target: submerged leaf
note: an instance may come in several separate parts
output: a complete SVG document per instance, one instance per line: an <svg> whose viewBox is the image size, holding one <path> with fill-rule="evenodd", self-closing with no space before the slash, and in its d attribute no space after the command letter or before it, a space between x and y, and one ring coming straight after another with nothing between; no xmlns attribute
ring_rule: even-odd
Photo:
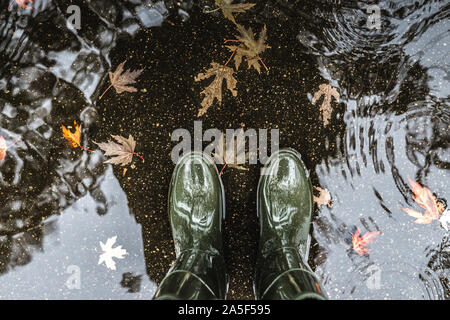
<svg viewBox="0 0 450 320"><path fill-rule="evenodd" d="M322 205L326 205L331 206L331 196L328 190L327 189L323 189L319 187L314 187L315 189L319 191L319 196L317 197L313 195L313 200L317 205L319 209Z"/></svg>
<svg viewBox="0 0 450 320"><path fill-rule="evenodd" d="M332 112L331 99L333 97L335 98L337 102L339 102L339 98L340 96L336 89L331 86L332 85L326 84L320 84L319 89L314 95L312 100L312 104L315 104L318 99L324 94L324 98L322 103L320 107L320 110L323 116L323 122L324 126L327 126L331 117Z"/></svg>
<svg viewBox="0 0 450 320"><path fill-rule="evenodd" d="M104 151L106 156L115 156L110 159L104 162L106 163L117 164L124 166L130 163L132 159L133 155L137 155L143 160L144 160L141 156L134 152L136 144L134 139L130 134L128 139L121 136L111 135L118 143L114 142L110 140L107 142L102 143L98 143L94 142L100 147L100 149Z"/></svg>
<svg viewBox="0 0 450 320"><path fill-rule="evenodd" d="M237 36L238 41L242 43L238 46L226 46L229 50L235 53L234 59L235 63L236 70L238 70L244 56L246 58L249 70L252 67L260 73L260 67L259 62L263 63L259 55L260 54L270 47L265 43L267 39L267 30L265 25L259 36L258 40L255 40L253 32L250 27L247 31L242 25L237 25L237 28L241 35L242 36ZM266 69L265 65L263 64Z"/></svg>
<svg viewBox="0 0 450 320"><path fill-rule="evenodd" d="M416 218L415 223L422 224L428 224L435 220L439 219L440 216L444 210L442 203L438 202L436 198L432 193L427 187L423 187L418 183L409 178L407 178L412 188L413 194L414 192L413 198L417 204L421 207L425 209L424 213L419 212L415 210L407 208L402 208L407 214L415 218Z"/></svg>
<svg viewBox="0 0 450 320"><path fill-rule="evenodd" d="M62 130L64 138L67 140L68 145L72 147L72 148L76 148L81 146L80 142L81 136L81 127L76 123L78 122L74 121L75 131L76 132L72 132L67 128L63 125L61 125Z"/></svg>
<svg viewBox="0 0 450 320"><path fill-rule="evenodd" d="M6 155L7 148L5 138L4 140L3 136L0 136L0 161L4 159Z"/></svg>
<svg viewBox="0 0 450 320"><path fill-rule="evenodd" d="M126 60L119 65L114 73L109 72L109 76L111 84L99 98L100 100L106 92L113 86L118 94L124 92L137 92L136 88L129 85L136 83L136 78L142 73L144 69L141 69L133 71L127 70L124 73L123 71Z"/></svg>
<svg viewBox="0 0 450 320"><path fill-rule="evenodd" d="M15 3L22 9L34 9L26 4L30 3L32 4L35 1L33 0L12 0L8 8L8 10L10 9L13 3Z"/></svg>
<svg viewBox="0 0 450 320"><path fill-rule="evenodd" d="M352 236L352 240L353 250L360 256L369 254L371 252L366 248L364 246L372 242L376 236L377 236L382 232L380 231L372 232L368 232L362 236L360 238L360 230L358 227L356 231Z"/></svg>
<svg viewBox="0 0 450 320"><path fill-rule="evenodd" d="M223 80L226 80L227 89L230 90L233 96L237 96L237 92L236 88L237 80L233 76L234 71L232 68L218 64L212 61L211 66L213 66L204 73L200 73L194 78L195 82L196 82L215 76L215 78L208 87L207 87L200 93L205 96L201 104L202 108L199 109L198 116L199 117L206 113L208 109L213 103L216 98L221 105L222 99L222 90Z"/></svg>
<svg viewBox="0 0 450 320"><path fill-rule="evenodd" d="M233 0L215 0L216 5L220 8L225 18L230 19L233 23L237 24L234 18L233 13L243 13L247 10L251 8L256 5L254 3L244 4L238 3L240 4L232 4Z"/></svg>

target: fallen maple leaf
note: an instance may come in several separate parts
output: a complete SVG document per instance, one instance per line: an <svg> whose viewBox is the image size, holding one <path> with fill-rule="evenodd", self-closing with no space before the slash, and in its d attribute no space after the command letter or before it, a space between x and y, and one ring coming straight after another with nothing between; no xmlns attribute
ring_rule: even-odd
<svg viewBox="0 0 450 320"><path fill-rule="evenodd" d="M331 99L333 97L335 98L337 102L339 102L339 98L340 96L336 89L336 88L331 87L331 85L327 84L320 84L319 89L314 95L312 100L312 104L315 104L318 99L324 94L324 98L320 108L323 118L323 122L324 126L327 126L331 117L332 112Z"/></svg>
<svg viewBox="0 0 450 320"><path fill-rule="evenodd" d="M137 92L137 89L129 85L136 83L136 78L142 73L144 69L141 69L133 71L127 70L124 73L123 71L126 60L119 65L114 73L109 72L109 76L111 84L103 93L99 98L100 100L106 92L113 86L118 94L124 92Z"/></svg>
<svg viewBox="0 0 450 320"><path fill-rule="evenodd" d="M76 121L74 121L75 130L76 131L72 132L67 128L63 125L61 125L62 132L64 137L67 141L68 145L72 147L72 148L76 148L79 147L87 151L92 152L94 151L82 146L80 140L81 142L81 126L78 125Z"/></svg>
<svg viewBox="0 0 450 320"><path fill-rule="evenodd" d="M315 189L319 191L319 196L317 197L313 195L313 200L317 205L319 209L322 205L326 205L331 206L331 196L328 190L327 189L323 189L319 187L314 187Z"/></svg>
<svg viewBox="0 0 450 320"><path fill-rule="evenodd" d="M66 138L67 142L72 148L76 148L80 146L81 134L81 127L76 123L78 122L74 121L75 131L76 132L72 132L67 128L63 125L61 125L61 126L63 133L64 138Z"/></svg>
<svg viewBox="0 0 450 320"><path fill-rule="evenodd" d="M124 248L123 250L121 245L120 245L114 248L112 248L112 247L116 241L117 237L118 236L113 236L115 237L108 238L105 244L100 241L100 245L103 253L100 255L99 259L98 264L105 262L106 267L112 270L116 270L115 260L114 262L113 258L123 259L127 252Z"/></svg>
<svg viewBox="0 0 450 320"><path fill-rule="evenodd" d="M241 3L237 4L232 4L233 0L215 0L216 5L220 8L225 18L230 19L233 23L237 24L234 18L233 13L243 13L247 10L251 8L256 5L254 3L244 4Z"/></svg>
<svg viewBox="0 0 450 320"><path fill-rule="evenodd" d="M106 156L116 156L108 160L104 163L120 164L124 166L130 163L134 154L141 158L144 163L144 158L134 151L136 144L136 142L130 134L128 139L121 136L111 135L119 144L114 142L110 140L107 142L102 143L98 143L94 142L104 151Z"/></svg>
<svg viewBox="0 0 450 320"><path fill-rule="evenodd" d="M358 227L356 231L352 236L352 243L353 249L357 254L361 256L365 254L367 255L371 252L366 248L364 246L372 242L376 236L378 236L381 232L382 231L368 232L360 237L360 230Z"/></svg>
<svg viewBox="0 0 450 320"><path fill-rule="evenodd" d="M248 171L249 169L237 164L237 159L243 152L245 155L245 149L237 150L237 136L233 137L235 141L232 145L234 146L234 150L231 150L229 146L225 142L225 135L222 133L221 137L216 147L217 153L213 153L213 157L217 159L219 162L224 164L219 174L220 175L222 174L226 166L240 170L244 170ZM249 160L249 156L247 153L245 156L245 161ZM231 158L229 157L233 157L232 161L226 162L227 158ZM241 139L245 139L243 131L240 131L242 135Z"/></svg>
<svg viewBox="0 0 450 320"><path fill-rule="evenodd" d="M0 161L4 159L6 155L7 148L5 140L2 135L1 137L0 135Z"/></svg>
<svg viewBox="0 0 450 320"><path fill-rule="evenodd" d="M1 161L5 158L6 154L8 148L17 143L20 139L20 138L14 141L13 143L8 146L7 147L6 142L3 136L0 136L0 161Z"/></svg>
<svg viewBox="0 0 450 320"><path fill-rule="evenodd" d="M199 117L206 113L208 109L213 103L216 98L221 105L222 99L222 90L223 80L226 80L227 89L230 90L233 96L237 96L237 92L236 88L237 80L233 76L234 71L232 68L218 64L219 63L211 62L212 67L204 73L200 73L194 78L195 82L196 82L215 76L215 78L211 84L203 90L200 94L206 95L201 103L202 108L199 109L198 116Z"/></svg>
<svg viewBox="0 0 450 320"><path fill-rule="evenodd" d="M234 41L242 43L238 46L225 46L235 54L234 58L236 70L238 70L244 56L246 57L249 70L252 67L260 73L260 67L259 63L260 61L268 72L268 69L263 62L259 55L271 46L265 44L267 37L267 30L265 25L259 36L258 40L255 40L254 35L250 27L247 31L242 25L237 25L237 28L241 35L242 36L237 36L237 40L226 40L229 41Z"/></svg>
<svg viewBox="0 0 450 320"><path fill-rule="evenodd" d="M412 197L419 206L425 209L425 211L423 214L415 210L406 208L402 208L403 212L404 211L416 219L414 222L420 224L428 224L435 220L439 219L440 216L444 210L442 203L438 202L436 198L432 193L427 187L423 187L418 183L409 178L408 179L409 183L411 186L414 194Z"/></svg>
<svg viewBox="0 0 450 320"><path fill-rule="evenodd" d="M19 7L23 9L34 9L26 4L28 3L32 3L35 1L33 0L12 0L8 8L9 11L13 3L16 3L18 6Z"/></svg>

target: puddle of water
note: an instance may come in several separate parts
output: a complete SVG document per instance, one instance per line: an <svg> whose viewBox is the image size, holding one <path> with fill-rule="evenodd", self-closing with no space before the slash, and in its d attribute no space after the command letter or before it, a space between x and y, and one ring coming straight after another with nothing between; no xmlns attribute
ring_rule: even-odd
<svg viewBox="0 0 450 320"><path fill-rule="evenodd" d="M0 277L0 298L5 299L151 299L158 286L147 277L144 256L142 230L128 210L127 198L110 168L105 173L100 188L105 194L108 211L104 214L99 216L96 210L96 201L88 193L61 212L61 216L52 216L44 221L40 241L34 241L32 232L16 234L9 244L12 248L11 262L20 262L9 266L8 272ZM116 270L110 270L103 263L98 265L99 257L102 253L100 242L106 243L109 237L118 237L113 247L120 245L128 252L124 259L114 259L116 263Z"/></svg>
<svg viewBox="0 0 450 320"><path fill-rule="evenodd" d="M64 9L77 1L39 1L33 4L34 10L0 10L0 133L9 145L20 138L0 164L0 298L87 298L150 299L175 257L167 214L167 190L172 169L170 133L181 127L191 131L201 102L201 85L192 79L213 61L224 62L230 57L222 42L237 35L234 26L224 20L220 13L204 14L203 8L211 3L131 1L110 2L107 6L94 1L81 1L81 30L70 29ZM203 118L203 128L280 128L280 146L299 149L316 185L328 188L334 205L315 211L310 263L320 277L329 296L334 299L449 299L449 235L436 220L428 225L418 225L401 208L417 208L411 197L408 176L431 189L444 203L449 197L449 63L448 4L444 1L380 1L381 29L367 29L367 3L360 1L301 1L274 1L261 2L238 20L257 31L266 23L270 48L262 56L271 71L267 74L241 68L238 73L238 96L235 100L225 92L223 105L214 105ZM231 277L229 298L252 299L252 276L258 237L255 199L259 168L249 165L249 172L226 169L223 177L226 194L227 217L224 230L225 256ZM69 149L62 138L60 125L71 125L75 119L83 124L83 146L108 139L110 134L133 135L137 142L137 151L145 157L145 164L134 160L135 167L123 175L122 168L105 165L99 150L92 153ZM146 68L136 85L140 90L133 94L110 91L99 101L108 80L107 74L125 59L129 68ZM310 103L321 83L329 83L340 92L339 104L335 104L330 124L323 128L319 106ZM117 271L98 264L100 244L114 235L129 254L123 259L116 259ZM381 234L369 246L371 254L360 257L349 249L352 234L358 226L363 232L381 230ZM80 269L80 289L68 289L69 265ZM10 3L0 0L3 9Z"/></svg>

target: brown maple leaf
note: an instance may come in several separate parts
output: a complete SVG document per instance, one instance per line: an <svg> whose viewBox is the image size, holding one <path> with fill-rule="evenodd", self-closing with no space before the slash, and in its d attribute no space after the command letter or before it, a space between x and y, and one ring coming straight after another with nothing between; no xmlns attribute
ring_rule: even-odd
<svg viewBox="0 0 450 320"><path fill-rule="evenodd" d="M255 39L251 27L247 31L242 25L237 25L237 28L241 35L242 36L237 36L237 40L226 40L229 41L234 41L242 43L238 46L225 46L235 54L234 58L236 70L238 70L244 56L246 58L249 70L252 67L260 73L260 67L259 63L260 61L268 72L268 70L259 55L263 52L270 47L265 43L267 39L267 30L265 25L259 36L258 40Z"/></svg>
<svg viewBox="0 0 450 320"><path fill-rule="evenodd" d="M232 68L218 64L212 61L211 66L213 66L204 73L200 73L194 78L195 82L196 82L215 76L215 78L208 87L207 87L199 94L203 94L205 96L201 104L202 108L199 109L198 116L199 117L206 113L208 109L213 103L216 98L221 105L222 99L222 90L223 80L226 80L227 89L230 90L233 96L237 96L237 92L236 88L237 80L233 76L234 71Z"/></svg>
<svg viewBox="0 0 450 320"><path fill-rule="evenodd" d="M364 246L372 242L376 236L377 236L382 232L380 231L372 232L368 232L362 236L360 238L360 230L358 227L356 231L352 236L352 243L353 249L357 254L361 256L366 254L366 255L370 253L370 251L366 248Z"/></svg>
<svg viewBox="0 0 450 320"><path fill-rule="evenodd" d="M312 100L312 104L315 104L320 97L324 94L324 98L320 108L323 118L323 123L325 127L329 124L329 120L331 117L332 112L331 99L333 97L335 98L337 102L339 102L339 98L340 96L336 89L336 88L331 87L331 85L327 84L320 84L319 89L314 95Z"/></svg>
<svg viewBox="0 0 450 320"><path fill-rule="evenodd" d="M243 13L257 4L252 3L246 4L232 4L233 0L215 0L216 5L220 8L225 18L229 19L230 20L235 24L236 24L235 17L234 19L233 13Z"/></svg>
<svg viewBox="0 0 450 320"><path fill-rule="evenodd" d="M35 1L33 0L12 0L8 8L9 11L13 3L15 3L22 9L34 9L26 4L28 3L32 3L31 4Z"/></svg>
<svg viewBox="0 0 450 320"><path fill-rule="evenodd" d="M248 171L249 169L243 166L237 164L238 157L243 153L245 154L245 150L237 150L237 138L236 134L233 138L234 140L233 147L234 145L234 150L231 149L230 146L225 143L225 135L222 133L221 137L216 147L217 153L213 153L213 157L217 159L220 164L224 164L219 174L221 175L226 166L240 170L244 170ZM245 161L248 161L249 158L249 154L246 154L245 157ZM242 132L241 139L246 139L242 130ZM227 163L227 158L231 158L232 156L232 160Z"/></svg>
<svg viewBox="0 0 450 320"><path fill-rule="evenodd" d="M331 206L331 196L328 190L327 189L323 189L319 187L314 187L315 189L319 191L319 196L317 197L313 195L313 200L317 205L319 209L322 205L326 205Z"/></svg>
<svg viewBox="0 0 450 320"><path fill-rule="evenodd" d="M110 140L107 142L102 143L98 143L94 142L104 151L106 156L115 156L104 162L106 163L117 164L124 166L130 163L134 154L141 158L144 163L144 158L135 152L134 151L136 144L134 139L130 134L128 139L121 136L111 135L118 143L114 142Z"/></svg>
<svg viewBox="0 0 450 320"><path fill-rule="evenodd" d="M419 212L415 210L406 208L402 208L403 212L404 211L416 219L414 222L420 224L429 224L434 220L438 220L440 216L444 210L444 206L442 203L438 202L436 198L432 193L427 187L423 187L418 183L409 178L407 178L412 188L413 194L414 192L413 198L417 204L421 207L425 209L424 213Z"/></svg>
<svg viewBox="0 0 450 320"><path fill-rule="evenodd" d="M126 60L119 65L114 73L109 72L109 78L111 83L107 89L103 93L99 98L100 100L106 92L113 86L118 94L124 92L137 92L137 89L129 85L136 83L136 78L142 73L144 69L141 69L133 71L127 70L124 73L123 71Z"/></svg>

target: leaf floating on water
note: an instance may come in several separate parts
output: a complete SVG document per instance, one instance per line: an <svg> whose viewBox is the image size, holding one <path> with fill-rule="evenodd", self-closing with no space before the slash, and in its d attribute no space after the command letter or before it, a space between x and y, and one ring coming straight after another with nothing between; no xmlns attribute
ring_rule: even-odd
<svg viewBox="0 0 450 320"><path fill-rule="evenodd" d="M136 144L134 139L130 134L128 139L121 136L111 135L118 143L114 142L110 140L107 142L102 143L98 143L94 142L104 151L106 156L115 156L104 162L106 163L117 164L124 166L130 163L134 154L139 157L144 161L142 157L134 151Z"/></svg>
<svg viewBox="0 0 450 320"><path fill-rule="evenodd" d="M356 231L352 236L352 242L353 250L360 256L369 254L370 252L365 246L370 243L373 242L374 238L379 235L382 231L368 232L360 237L360 230L358 227Z"/></svg>
<svg viewBox="0 0 450 320"><path fill-rule="evenodd" d="M328 205L330 208L331 204L331 196L328 190L327 189L323 189L319 187L314 187L315 189L319 191L319 196L317 197L313 195L313 200L317 205L319 209L323 205Z"/></svg>
<svg viewBox="0 0 450 320"><path fill-rule="evenodd" d="M7 148L5 138L4 140L3 136L0 136L0 161L4 159L6 155Z"/></svg>
<svg viewBox="0 0 450 320"><path fill-rule="evenodd" d="M67 128L63 125L61 125L62 130L64 138L67 140L68 145L72 147L72 148L76 148L81 146L80 142L81 136L81 127L76 123L78 122L74 121L75 131L76 132L72 132Z"/></svg>
<svg viewBox="0 0 450 320"><path fill-rule="evenodd" d="M415 210L407 208L402 208L403 212L404 211L416 219L414 222L420 224L428 224L435 220L439 219L440 216L444 210L444 207L442 203L438 202L436 198L432 193L427 187L423 187L418 183L409 178L408 179L409 183L412 187L412 191L414 194L412 197L417 204L425 210L424 214Z"/></svg>
<svg viewBox="0 0 450 320"><path fill-rule="evenodd" d="M323 118L323 123L325 127L329 124L329 120L331 119L332 111L333 110L331 105L332 97L334 97L337 102L339 102L339 98L340 96L336 89L331 86L332 85L326 84L320 84L319 89L314 95L312 100L312 104L315 104L320 97L324 94L324 98L320 108Z"/></svg>
<svg viewBox="0 0 450 320"><path fill-rule="evenodd" d="M233 13L243 13L256 5L253 3L244 4L242 3L236 4L232 4L233 0L215 0L216 5L220 8L225 18L226 18L232 21L232 22L236 24L235 17L234 19Z"/></svg>
<svg viewBox="0 0 450 320"><path fill-rule="evenodd" d="M13 145L17 143L20 139L21 138L19 138L13 142L13 143L8 146L7 147L6 142L3 136L0 136L0 161L1 161L5 158L8 148L9 148Z"/></svg>
<svg viewBox="0 0 450 320"><path fill-rule="evenodd" d="M113 86L118 94L125 92L137 92L137 89L130 85L136 83L136 78L142 73L144 69L141 69L133 71L127 70L124 73L123 71L126 60L119 65L114 73L109 72L109 76L111 84L103 93L99 98L100 100L106 92Z"/></svg>
<svg viewBox="0 0 450 320"><path fill-rule="evenodd" d="M250 27L247 31L242 25L237 25L237 28L241 35L242 36L237 36L237 41L242 43L238 46L225 46L235 54L234 58L236 70L238 70L244 56L246 58L249 70L252 67L260 73L260 65L259 63L260 61L268 72L268 70L259 55L263 52L270 47L265 43L267 39L267 30L265 25L259 36L258 40L255 39L252 29Z"/></svg>
<svg viewBox="0 0 450 320"><path fill-rule="evenodd" d="M100 245L103 253L100 255L99 259L98 264L100 264L104 262L107 268L112 270L116 270L115 260L114 262L113 258L124 259L124 255L128 253L127 252L124 248L123 250L121 245L120 245L114 248L112 247L116 241L117 237L118 236L113 236L115 237L108 238L105 244L100 241Z"/></svg>
<svg viewBox="0 0 450 320"><path fill-rule="evenodd" d="M13 3L15 3L22 9L34 9L26 4L30 3L32 4L35 1L33 0L12 0L8 8L9 11Z"/></svg>
<svg viewBox="0 0 450 320"><path fill-rule="evenodd" d="M62 130L64 138L67 140L68 145L72 147L72 148L76 148L79 147L87 151L92 152L94 151L92 150L91 150L81 145L81 126L78 125L76 121L74 121L75 131L76 132L72 132L67 128L63 125L61 125Z"/></svg>
<svg viewBox="0 0 450 320"><path fill-rule="evenodd" d="M227 89L231 91L232 95L235 97L237 96L237 92L236 88L237 80L233 76L234 71L231 67L223 66L215 62L211 62L211 66L213 66L204 73L200 73L194 78L195 82L196 82L215 76L215 78L208 87L207 87L199 94L203 94L205 96L201 104L202 108L199 109L198 116L199 117L206 113L209 108L213 103L216 98L221 105L222 99L222 90L223 80L226 80Z"/></svg>

